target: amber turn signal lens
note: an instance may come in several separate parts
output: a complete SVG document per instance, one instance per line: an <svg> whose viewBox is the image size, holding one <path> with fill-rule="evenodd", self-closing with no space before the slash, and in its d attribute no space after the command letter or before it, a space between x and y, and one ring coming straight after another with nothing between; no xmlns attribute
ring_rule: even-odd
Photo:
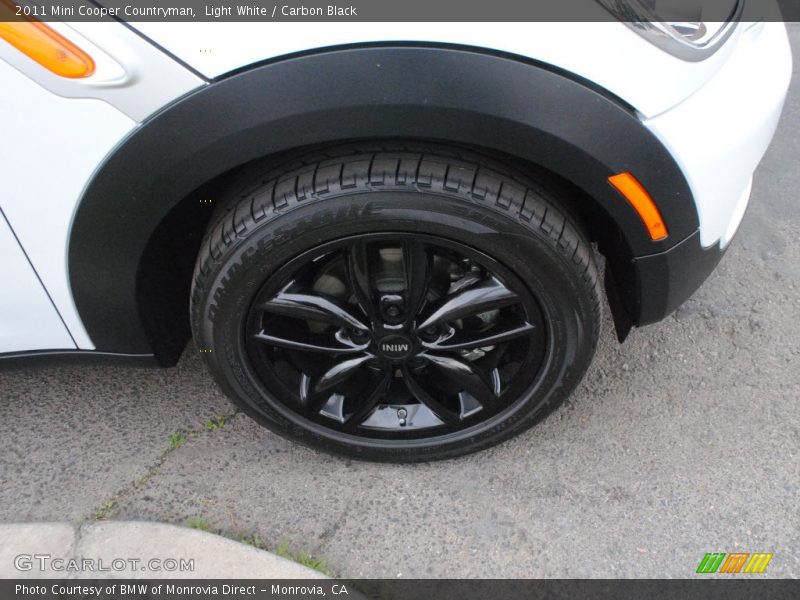
<svg viewBox="0 0 800 600"><path fill-rule="evenodd" d="M27 18L16 17L16 8L5 0L0 0L0 37L24 54L57 75L67 78L86 78L95 72L95 63L89 55L74 44L44 23Z"/></svg>
<svg viewBox="0 0 800 600"><path fill-rule="evenodd" d="M630 172L623 172L608 178L609 182L623 195L635 210L646 227L652 241L658 241L664 239L668 236L667 228L658 209L650 195L636 178Z"/></svg>

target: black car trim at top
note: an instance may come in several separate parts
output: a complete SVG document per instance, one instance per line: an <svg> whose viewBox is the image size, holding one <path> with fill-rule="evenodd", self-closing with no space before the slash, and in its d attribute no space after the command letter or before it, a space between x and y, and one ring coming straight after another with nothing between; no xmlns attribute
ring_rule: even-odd
<svg viewBox="0 0 800 600"><path fill-rule="evenodd" d="M503 56L457 49L420 46L382 46L331 50L272 62L224 77L181 98L139 126L106 158L86 187L75 216L69 244L69 276L77 309L97 349L113 352L163 354L161 338L169 335L170 324L153 318L160 304L144 290L148 275L140 272L150 237L168 213L201 184L250 161L299 147L359 139L416 139L482 148L537 164L579 187L601 207L624 235L624 243L634 257L663 252L693 234L700 225L691 192L678 165L657 138L625 106L605 94L547 68ZM635 174L657 203L671 233L668 239L653 243L633 208L606 182L609 175L627 170ZM641 298L626 302L633 322L640 323Z"/></svg>

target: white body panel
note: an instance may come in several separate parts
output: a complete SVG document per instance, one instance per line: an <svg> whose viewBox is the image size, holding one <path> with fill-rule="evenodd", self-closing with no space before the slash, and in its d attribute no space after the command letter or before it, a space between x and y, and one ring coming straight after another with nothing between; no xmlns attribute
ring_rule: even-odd
<svg viewBox="0 0 800 600"><path fill-rule="evenodd" d="M204 84L204 80L183 67L170 57L126 27L118 23L88 23L49 23L48 25L88 53L95 61L96 69L91 77L80 79L67 79L55 75L5 42L0 39L0 58L49 91L66 98L92 98L106 101L134 120L140 122L190 90Z"/></svg>
<svg viewBox="0 0 800 600"><path fill-rule="evenodd" d="M783 24L770 23L753 27L739 26L727 43L709 59L691 64L663 52L620 23L211 23L136 23L132 25L206 77L215 77L256 62L316 48L358 43L404 41L455 44L511 53L555 65L589 80L615 94L636 109L644 122L674 155L685 174L698 204L703 245L727 244L745 210L752 174L773 134L788 84L791 57ZM50 318L59 314L80 349L94 349L78 315L69 286L67 259L69 233L76 206L89 179L111 150L143 120L184 94L207 82L119 23L113 23L56 24L59 31L88 50L98 61L98 73L84 80L66 80L54 76L0 39L0 112L15 116L4 121L0 146L0 174L5 189L0 204L36 271L22 276L22 262L13 267L11 281L25 282L38 273L59 313L50 308ZM36 321L18 319L17 326L31 328L27 335L11 335L0 352L48 347L65 348L63 324L51 329L44 306L30 303ZM0 306L12 297L2 293ZM25 295L37 296L30 285Z"/></svg>
<svg viewBox="0 0 800 600"><path fill-rule="evenodd" d="M3 142L0 146L0 161L4 190L0 205L79 347L94 349L75 308L68 280L67 255L69 232L76 205L87 181L108 152L134 127L135 122L108 104L97 100L66 99L51 93L0 60L0 79L3 83L3 92L0 96L0 114L16 116L4 123Z"/></svg>
<svg viewBox="0 0 800 600"><path fill-rule="evenodd" d="M55 349L75 349L75 345L42 286L2 213L0 213L0 278L3 283L0 289L0 353L28 350Z"/></svg>
<svg viewBox="0 0 800 600"><path fill-rule="evenodd" d="M549 63L586 78L622 98L647 117L652 117L680 102L698 89L721 67L734 44L729 43L705 61L693 63L680 60L648 43L624 24L616 22L571 23L299 23L133 23L135 27L206 76L212 78L252 63L310 49L357 43L400 41L457 44L511 53Z"/></svg>
<svg viewBox="0 0 800 600"><path fill-rule="evenodd" d="M4 121L0 151L0 169L4 190L0 205L80 349L95 349L75 308L69 284L67 258L69 234L73 216L85 185L110 151L137 125L135 119L142 120L176 98L205 82L122 25L115 23L83 23L74 25L52 24L64 35L91 52L97 63L97 72L87 79L69 80L55 76L0 39L0 80L3 92L0 96L0 114L15 116Z"/></svg>
<svg viewBox="0 0 800 600"><path fill-rule="evenodd" d="M656 134L670 151L687 177L698 209L702 244L709 247L719 241L723 247L728 244L743 217L749 197L752 175L771 141L781 113L792 70L790 49L785 27L782 23L760 23L744 31L730 56L720 70L702 89L674 108L644 123Z"/></svg>

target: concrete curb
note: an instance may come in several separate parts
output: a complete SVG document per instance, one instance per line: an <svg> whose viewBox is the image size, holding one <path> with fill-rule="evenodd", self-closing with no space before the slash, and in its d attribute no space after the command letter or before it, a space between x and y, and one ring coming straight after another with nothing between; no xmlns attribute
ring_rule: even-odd
<svg viewBox="0 0 800 600"><path fill-rule="evenodd" d="M0 578L150 578L258 578L281 579L328 579L321 573L271 553L213 534L178 526L151 522L108 522L90 523L79 527L66 522L0 524ZM193 561L192 570L180 570L181 559ZM148 562L154 559L160 561L160 570ZM33 558L33 555L47 555L46 559ZM176 564L172 564L164 559L172 559ZM137 564L129 559L139 559Z"/></svg>

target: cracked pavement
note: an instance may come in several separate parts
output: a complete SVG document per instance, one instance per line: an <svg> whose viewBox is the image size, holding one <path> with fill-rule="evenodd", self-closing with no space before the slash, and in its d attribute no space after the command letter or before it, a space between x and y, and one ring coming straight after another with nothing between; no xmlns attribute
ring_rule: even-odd
<svg viewBox="0 0 800 600"><path fill-rule="evenodd" d="M800 409L800 262L798 194L800 187L800 84L795 76L777 137L756 175L752 201L738 235L716 273L689 302L665 322L635 331L623 346L616 343L608 315L594 365L570 401L533 430L498 447L462 459L411 466L362 463L329 456L286 442L238 413L217 431L204 430L207 419L232 413L232 406L212 383L196 350L190 345L176 369L157 370L88 366L7 367L0 373L0 522L92 519L96 510L112 498L108 518L182 523L189 517L201 517L217 530L232 536L256 535L273 549L282 541L320 557L338 574L352 577L690 577L706 552L762 551L775 553L766 575L777 577L800 577ZM164 457L170 433L198 431ZM800 25L789 25L797 65ZM149 472L146 483L133 484Z"/></svg>

